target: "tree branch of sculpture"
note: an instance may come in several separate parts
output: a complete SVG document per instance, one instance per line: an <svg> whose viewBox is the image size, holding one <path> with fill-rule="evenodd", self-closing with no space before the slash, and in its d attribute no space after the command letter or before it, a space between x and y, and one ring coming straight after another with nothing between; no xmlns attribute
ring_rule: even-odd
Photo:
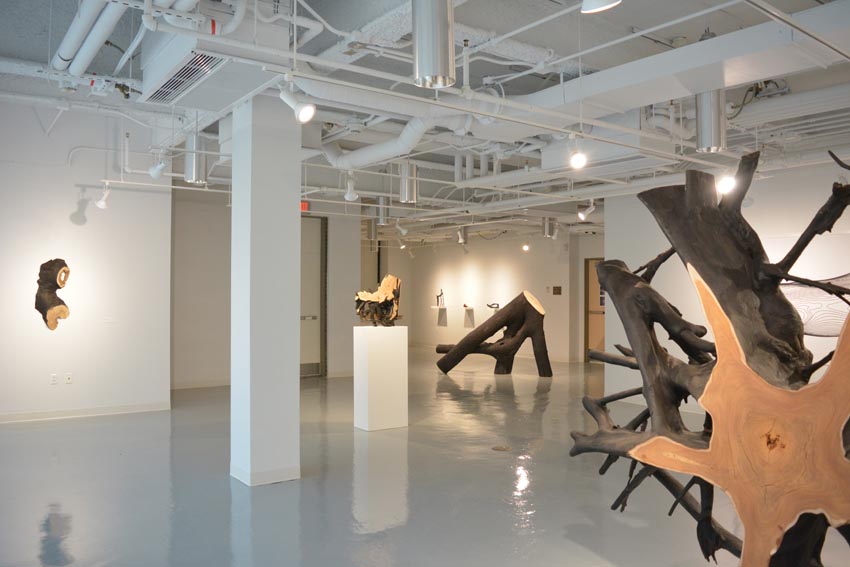
<svg viewBox="0 0 850 567"><path fill-rule="evenodd" d="M630 356L619 355L592 349L588 351L588 357L589 359L637 370L639 366L635 358Z"/></svg>
<svg viewBox="0 0 850 567"><path fill-rule="evenodd" d="M641 276L647 283L651 283L652 280L660 267L670 258L675 254L675 249L671 247L667 250L661 253L652 260L641 266L632 272L636 275L640 275L645 269L645 273Z"/></svg>
<svg viewBox="0 0 850 567"><path fill-rule="evenodd" d="M850 203L850 185L843 185L834 183L831 195L827 201L820 209L794 245L782 260L775 265L780 272L787 273L796 262L806 248L816 236L832 230L835 224ZM835 155L830 152L834 159L841 164Z"/></svg>

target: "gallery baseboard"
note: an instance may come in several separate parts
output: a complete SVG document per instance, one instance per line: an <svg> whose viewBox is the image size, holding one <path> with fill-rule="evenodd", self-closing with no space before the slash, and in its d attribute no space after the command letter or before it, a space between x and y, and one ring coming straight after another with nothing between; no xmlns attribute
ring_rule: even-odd
<svg viewBox="0 0 850 567"><path fill-rule="evenodd" d="M11 423L87 417L91 417L146 412L170 410L171 406L170 401L157 403L121 406L100 407L85 409L63 410L47 412L39 412L8 414L0 414L0 424L5 423Z"/></svg>
<svg viewBox="0 0 850 567"><path fill-rule="evenodd" d="M300 479L301 475L300 466L290 467L265 471L249 472L231 463L230 468L230 475L244 484L248 486L256 486L281 482Z"/></svg>

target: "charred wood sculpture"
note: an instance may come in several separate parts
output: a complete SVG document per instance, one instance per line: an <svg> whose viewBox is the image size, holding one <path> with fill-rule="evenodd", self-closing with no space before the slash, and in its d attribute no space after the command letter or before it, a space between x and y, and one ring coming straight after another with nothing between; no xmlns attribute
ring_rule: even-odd
<svg viewBox="0 0 850 567"><path fill-rule="evenodd" d="M395 276L387 274L383 279L377 292L362 291L358 292L355 297L356 312L362 321L370 321L375 327L379 324L383 326L394 326L394 322L398 317L401 280Z"/></svg>
<svg viewBox="0 0 850 567"><path fill-rule="evenodd" d="M63 300L57 296L57 291L66 285L70 270L66 263L63 259L53 259L42 264L39 271L38 288L35 298L35 308L41 315L48 329L53 330L57 328L59 319L66 319L69 315L69 309Z"/></svg>
<svg viewBox="0 0 850 567"><path fill-rule="evenodd" d="M531 339L539 376L544 377L552 377L552 372L545 340L543 321L545 312L539 301L529 291L524 291L499 311L467 335L457 345L438 345L436 352L445 354L437 363L438 369L447 374L469 354L485 354L496 358L495 374L511 374L516 353L527 338ZM492 343L484 342L503 328L504 332L502 339Z"/></svg>
<svg viewBox="0 0 850 567"><path fill-rule="evenodd" d="M613 301L631 346L618 348L622 354L593 353L592 358L641 371L642 387L598 399L586 397L582 403L599 427L591 436L575 432L572 456L593 451L609 455L599 472L604 473L621 457L632 459L628 484L614 506L624 508L629 495L646 478L653 477L675 496L674 509L681 504L697 522L697 539L706 560L722 548L739 557L744 567L821 567L820 557L828 526L836 527L850 544L850 334L846 323L833 353L816 363L804 344L804 328L798 312L781 291L783 279L823 289L842 298L850 289L791 276L788 272L815 236L830 230L850 202L850 185L834 184L831 196L783 260L771 265L756 233L743 217L740 209L758 163L758 153L742 158L735 191L718 200L712 175L689 170L686 185L655 189L639 194L674 247L633 273L617 259L598 264L599 282ZM649 284L660 265L675 253L684 262L695 284L716 344L702 339L708 329L689 322ZM731 497L745 531L744 542L718 524L712 517L715 486ZM623 427L615 424L606 408L610 402L642 394L648 407ZM690 395L708 412L702 431L690 431L684 426L678 406ZM688 358L681 360L662 347L654 331L657 322ZM808 384L815 371L829 362L825 375L818 382ZM692 480L683 486L671 473L692 474ZM692 487L699 486L699 500L689 493Z"/></svg>

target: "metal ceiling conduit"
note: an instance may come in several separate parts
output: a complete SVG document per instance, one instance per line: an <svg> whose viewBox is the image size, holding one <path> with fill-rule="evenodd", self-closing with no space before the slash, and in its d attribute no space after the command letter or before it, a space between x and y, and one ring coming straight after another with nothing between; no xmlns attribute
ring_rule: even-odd
<svg viewBox="0 0 850 567"><path fill-rule="evenodd" d="M51 61L51 66L58 70L66 70L71 63L95 22L106 4L106 0L82 0L76 13L58 48Z"/></svg>

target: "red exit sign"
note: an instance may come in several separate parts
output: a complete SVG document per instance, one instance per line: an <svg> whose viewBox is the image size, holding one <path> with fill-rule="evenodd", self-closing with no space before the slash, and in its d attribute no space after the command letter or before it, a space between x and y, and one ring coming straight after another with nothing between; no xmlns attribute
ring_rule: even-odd
<svg viewBox="0 0 850 567"><path fill-rule="evenodd" d="M300 211L303 212L309 212L310 210L310 205L309 201L302 200L301 202L300 200Z"/></svg>

